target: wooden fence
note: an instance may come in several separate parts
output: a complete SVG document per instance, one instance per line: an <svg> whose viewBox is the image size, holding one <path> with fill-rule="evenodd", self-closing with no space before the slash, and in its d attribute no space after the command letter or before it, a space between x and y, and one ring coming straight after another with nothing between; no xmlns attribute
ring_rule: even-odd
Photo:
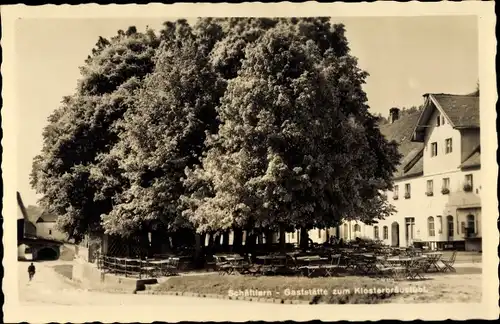
<svg viewBox="0 0 500 324"><path fill-rule="evenodd" d="M171 257L167 259L159 260L146 260L127 258L112 257L103 255L97 257L97 266L101 271L118 275L122 275L126 277L135 277L140 279L145 278L155 278L165 276L176 275L178 271L179 258Z"/></svg>

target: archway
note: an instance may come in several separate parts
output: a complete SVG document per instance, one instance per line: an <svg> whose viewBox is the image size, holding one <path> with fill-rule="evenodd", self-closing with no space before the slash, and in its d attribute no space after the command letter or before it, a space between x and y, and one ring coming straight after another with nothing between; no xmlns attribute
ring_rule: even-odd
<svg viewBox="0 0 500 324"><path fill-rule="evenodd" d="M59 254L54 248L48 247L44 247L37 251L37 255L36 259L39 260L56 260L59 258Z"/></svg>
<svg viewBox="0 0 500 324"><path fill-rule="evenodd" d="M393 222L391 225L391 246L395 247L399 247L399 225L397 222Z"/></svg>

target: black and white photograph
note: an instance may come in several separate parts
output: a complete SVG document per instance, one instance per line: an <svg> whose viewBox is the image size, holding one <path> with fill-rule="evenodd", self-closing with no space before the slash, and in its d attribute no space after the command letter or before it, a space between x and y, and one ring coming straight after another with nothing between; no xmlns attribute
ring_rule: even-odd
<svg viewBox="0 0 500 324"><path fill-rule="evenodd" d="M212 311L221 319L267 319L259 311L292 320L315 319L338 310L337 320L374 319L433 316L498 317L498 307L486 282L498 283L496 249L498 245L495 149L496 87L494 80L494 15L492 3L453 3L442 11L408 14L382 14L386 7L368 4L374 15L350 15L327 7L301 12L300 4L283 6L285 14L261 4L248 14L241 10L225 15L210 6L203 11L151 9L152 15L112 12L100 15L78 14L78 6L66 9L66 17L55 8L37 16L31 7L27 16L15 16L8 27L11 65L2 74L10 85L4 88L4 203L10 207L4 210L5 255L4 266L9 274L9 303L25 313L18 321L79 321L78 312L98 306L99 311L86 311L85 320L121 320L136 307L167 307L164 311L135 313L133 320L162 320L176 311L176 318L210 320ZM346 311L346 305L371 308ZM12 246L17 240L17 257Z"/></svg>

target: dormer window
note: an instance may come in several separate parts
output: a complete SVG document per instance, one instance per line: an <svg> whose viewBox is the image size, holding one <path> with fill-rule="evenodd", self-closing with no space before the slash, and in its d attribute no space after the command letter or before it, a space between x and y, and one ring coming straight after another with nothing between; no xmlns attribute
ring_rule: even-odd
<svg viewBox="0 0 500 324"><path fill-rule="evenodd" d="M441 116L438 115L436 121L436 125L438 128L441 124Z"/></svg>
<svg viewBox="0 0 500 324"><path fill-rule="evenodd" d="M441 118L441 124L444 125L445 123L445 119L443 115Z"/></svg>

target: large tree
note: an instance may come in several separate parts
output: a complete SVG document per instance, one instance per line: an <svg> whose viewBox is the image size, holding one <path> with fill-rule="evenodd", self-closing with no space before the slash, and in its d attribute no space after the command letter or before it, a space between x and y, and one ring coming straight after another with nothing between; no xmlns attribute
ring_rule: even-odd
<svg viewBox="0 0 500 324"><path fill-rule="evenodd" d="M72 238L78 241L89 229L100 230L100 215L109 211L112 207L110 187L102 185L102 178L96 170L100 170L99 164L108 162L104 157L117 142L120 130L118 126L119 122L130 105L134 90L142 80L154 67L153 57L159 41L153 32L137 33L135 27L131 27L126 31L119 31L118 35L108 40L100 37L94 49L81 68L81 75L76 92L72 95L64 98L61 106L48 118L49 124L44 130L42 151L34 160L31 181L33 187L43 196L40 204L59 215L58 224ZM108 170L114 166L108 164Z"/></svg>
<svg viewBox="0 0 500 324"><path fill-rule="evenodd" d="M217 26L206 20L199 23L204 26L193 29L183 22L177 27L167 24L169 38L165 39L157 53L155 71L147 77L142 88L136 94L133 108L127 112L120 144L111 153L117 157L118 165L130 182L130 187L116 197L116 203L112 211L103 217L103 225L108 233L123 235L129 235L155 221L161 221L167 230L172 231L180 227L191 227L189 222L182 218L179 197L186 192L182 182L185 168L198 164L204 149L205 133L214 133L218 129L215 108L223 91L223 84L208 62L211 47L223 36Z"/></svg>
<svg viewBox="0 0 500 324"><path fill-rule="evenodd" d="M190 171L186 183L198 189L190 198L191 208L186 213L194 224L203 230L229 228L235 225L281 229L282 234L287 227L311 228L337 225L343 219L359 219L368 223L375 218L387 215L392 209L381 193L391 187L391 177L399 158L396 146L386 141L377 129L376 118L369 113L362 87L366 74L358 68L355 58L350 55L342 24L331 26L328 19L281 20L245 48L244 59L236 77L230 80L218 111L221 124L217 135L208 139L209 149L201 168Z"/></svg>

